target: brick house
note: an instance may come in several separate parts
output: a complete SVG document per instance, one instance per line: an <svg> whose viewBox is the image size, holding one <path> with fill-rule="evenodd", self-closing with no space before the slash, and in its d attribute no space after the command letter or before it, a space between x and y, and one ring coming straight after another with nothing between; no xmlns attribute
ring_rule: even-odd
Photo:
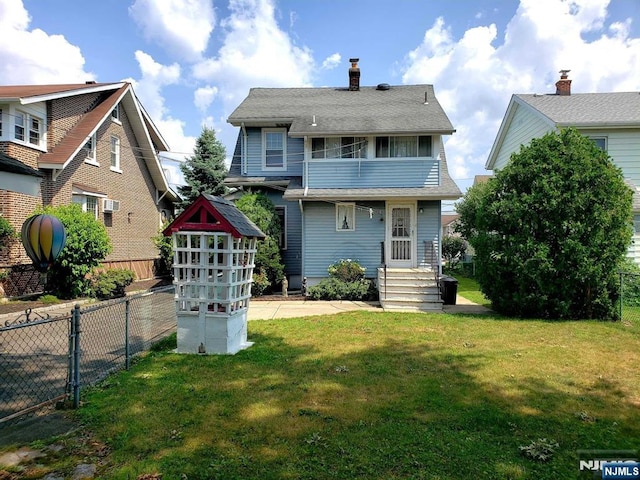
<svg viewBox="0 0 640 480"><path fill-rule="evenodd" d="M151 238L158 233L163 219L172 215L178 195L169 187L157 153L169 150L167 145L140 103L129 83L102 83L88 82L84 84L0 86L0 176L6 180L0 183L0 214L19 231L23 222L37 207L49 205L56 206L75 202L104 223L114 248L105 262L106 268L128 268L134 271L139 280L155 276L153 267L158 254ZM20 242L15 242L0 255L0 268L17 270L17 265L30 263ZM7 187L9 174L32 185L35 179L40 181L40 189Z"/></svg>

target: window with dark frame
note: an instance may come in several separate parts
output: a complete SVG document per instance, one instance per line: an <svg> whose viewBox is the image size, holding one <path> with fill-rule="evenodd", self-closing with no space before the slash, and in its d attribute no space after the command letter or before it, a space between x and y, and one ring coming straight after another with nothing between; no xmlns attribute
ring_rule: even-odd
<svg viewBox="0 0 640 480"><path fill-rule="evenodd" d="M380 136L376 138L376 158L429 158L433 156L432 147L432 136Z"/></svg>

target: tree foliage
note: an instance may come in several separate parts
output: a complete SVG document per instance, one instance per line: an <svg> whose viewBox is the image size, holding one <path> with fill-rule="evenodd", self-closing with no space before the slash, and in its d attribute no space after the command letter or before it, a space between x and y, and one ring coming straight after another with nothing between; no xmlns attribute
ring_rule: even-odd
<svg viewBox="0 0 640 480"><path fill-rule="evenodd" d="M49 214L58 218L65 227L67 237L65 246L47 274L47 286L53 294L62 299L70 299L90 295L91 289L89 275L97 267L112 250L112 245L104 225L96 219L94 214L83 212L81 206L77 204L71 204L55 207L47 206L41 213Z"/></svg>
<svg viewBox="0 0 640 480"><path fill-rule="evenodd" d="M508 165L486 183L473 186L457 206L460 220L458 229L475 249L476 275L482 291L498 312L510 315L559 319L601 318L608 319L617 317L615 306L619 293L616 271L624 258L631 239L631 215L632 191L625 183L621 172L595 143L572 128L532 140L530 145L513 154Z"/></svg>
<svg viewBox="0 0 640 480"><path fill-rule="evenodd" d="M216 138L215 131L204 126L202 132L196 141L196 145L194 149L194 155L188 158L184 163L180 164L180 168L188 185L177 187L182 200L178 206L183 209L190 204L202 193L214 195L221 195L226 193L226 187L222 184L227 172L225 164L226 151L222 143Z"/></svg>
<svg viewBox="0 0 640 480"><path fill-rule="evenodd" d="M466 253L467 245L464 239L458 236L449 235L442 238L442 254L448 267L454 270Z"/></svg>
<svg viewBox="0 0 640 480"><path fill-rule="evenodd" d="M254 276L257 274L266 276L267 282L261 277L261 284L265 285L262 291L267 292L281 282L284 276L284 267L282 262L278 240L280 238L281 230L279 219L273 203L264 193L246 193L236 203L237 208L241 211L265 233L266 238L258 243L255 261L255 271Z"/></svg>

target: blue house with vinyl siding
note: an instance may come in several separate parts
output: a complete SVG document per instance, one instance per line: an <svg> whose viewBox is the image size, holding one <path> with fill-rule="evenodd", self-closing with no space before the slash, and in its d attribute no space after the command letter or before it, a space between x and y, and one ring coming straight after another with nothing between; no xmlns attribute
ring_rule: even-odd
<svg viewBox="0 0 640 480"><path fill-rule="evenodd" d="M292 288L300 288L304 279L309 287L328 276L327 267L339 259L352 258L367 268L367 277L377 279L381 303L385 309L429 310L442 308L436 281L441 269L441 201L460 198L461 192L448 173L444 148L444 136L453 134L455 130L436 98L432 85L360 86L358 59L351 59L348 85L342 88L252 88L245 99L228 118L228 122L239 128L238 139L225 185L265 193L275 204L283 225L281 244L286 275Z"/></svg>

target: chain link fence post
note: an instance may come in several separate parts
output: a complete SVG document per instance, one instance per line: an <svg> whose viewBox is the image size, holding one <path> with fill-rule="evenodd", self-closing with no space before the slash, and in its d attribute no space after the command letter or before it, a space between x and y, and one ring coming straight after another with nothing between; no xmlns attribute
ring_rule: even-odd
<svg viewBox="0 0 640 480"><path fill-rule="evenodd" d="M73 408L78 408L80 403L80 355L81 351L80 346L80 335L81 313L79 304L76 304L72 313L72 330L71 334L73 338L73 371L72 376L73 380L72 382L73 394Z"/></svg>
<svg viewBox="0 0 640 480"><path fill-rule="evenodd" d="M129 336L130 320L130 299L127 299L125 303L125 369L129 371L130 365L130 343L129 339L130 335Z"/></svg>

